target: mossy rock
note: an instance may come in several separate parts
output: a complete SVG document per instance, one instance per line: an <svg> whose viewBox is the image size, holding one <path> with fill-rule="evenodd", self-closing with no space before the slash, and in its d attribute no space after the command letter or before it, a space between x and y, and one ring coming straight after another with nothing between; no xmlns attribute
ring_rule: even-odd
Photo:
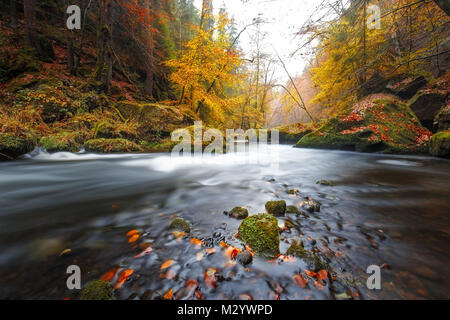
<svg viewBox="0 0 450 320"><path fill-rule="evenodd" d="M140 146L133 142L125 139L91 139L84 144L84 148L89 152L104 153L126 153L137 152L141 152L144 150Z"/></svg>
<svg viewBox="0 0 450 320"><path fill-rule="evenodd" d="M31 152L34 148L34 141L21 137L16 136L12 134L0 134L0 160L13 160L27 153Z"/></svg>
<svg viewBox="0 0 450 320"><path fill-rule="evenodd" d="M439 157L450 158L450 131L441 131L434 135L431 140L430 145L430 154L434 156Z"/></svg>
<svg viewBox="0 0 450 320"><path fill-rule="evenodd" d="M300 258L308 264L308 267L316 271L323 269L328 269L327 264L317 255L312 252L305 249L303 245L302 241L293 241L290 246L286 252L286 255L293 256Z"/></svg>
<svg viewBox="0 0 450 320"><path fill-rule="evenodd" d="M230 217L237 219L243 219L247 218L249 214L247 209L240 207L234 207L230 212Z"/></svg>
<svg viewBox="0 0 450 320"><path fill-rule="evenodd" d="M60 133L62 134L57 134L44 137L41 138L40 142L40 146L45 149L49 152L77 152L81 150L81 145L77 141L76 133Z"/></svg>
<svg viewBox="0 0 450 320"><path fill-rule="evenodd" d="M286 210L286 202L283 200L279 200L281 201L270 201L265 204L266 211L270 214L274 216L282 216L285 214Z"/></svg>
<svg viewBox="0 0 450 320"><path fill-rule="evenodd" d="M91 282L90 282L86 288L84 288L81 294L80 299L83 300L113 300L113 289L111 285L107 282L100 280L95 280Z"/></svg>
<svg viewBox="0 0 450 320"><path fill-rule="evenodd" d="M320 180L315 183L321 185L326 186L334 186L336 185L332 182L327 180Z"/></svg>
<svg viewBox="0 0 450 320"><path fill-rule="evenodd" d="M293 213L297 214L300 213L299 208L298 210L297 206L293 205L290 205L286 207L286 213Z"/></svg>
<svg viewBox="0 0 450 320"><path fill-rule="evenodd" d="M177 145L177 142L174 142L168 139L167 139L155 142L151 142L143 141L139 145L146 151L144 152L153 153L164 153L171 152L174 146Z"/></svg>
<svg viewBox="0 0 450 320"><path fill-rule="evenodd" d="M376 94L367 97L352 107L347 108L338 115L330 119L321 127L315 131L305 136L297 143L295 147L304 148L331 149L351 151L406 154L411 153L425 153L428 148L428 142L431 136L431 132L422 126L418 119L407 105L393 96L385 94Z"/></svg>
<svg viewBox="0 0 450 320"><path fill-rule="evenodd" d="M434 120L434 128L438 131L445 131L450 130L450 105L448 105L440 110L440 111L437 115Z"/></svg>
<svg viewBox="0 0 450 320"><path fill-rule="evenodd" d="M181 218L176 218L170 223L169 228L169 229L176 230L188 233L190 233L191 229L190 224L185 220Z"/></svg>
<svg viewBox="0 0 450 320"><path fill-rule="evenodd" d="M259 214L244 219L239 228L239 238L247 244L251 246L253 251L257 254L269 258L276 258L279 254L279 233L278 220L271 215L265 214Z"/></svg>

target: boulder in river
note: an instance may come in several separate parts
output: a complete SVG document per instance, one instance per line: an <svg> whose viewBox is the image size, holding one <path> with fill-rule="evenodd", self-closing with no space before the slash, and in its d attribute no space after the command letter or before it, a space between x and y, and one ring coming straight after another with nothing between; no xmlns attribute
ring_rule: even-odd
<svg viewBox="0 0 450 320"><path fill-rule="evenodd" d="M428 143L432 135L430 131L422 126L417 118L408 106L397 98L386 94L375 94L367 97L352 107L345 110L335 117L329 120L317 130L305 136L297 143L296 147L305 148L333 149L342 150L364 152L399 153L425 153L428 147Z"/></svg>
<svg viewBox="0 0 450 320"><path fill-rule="evenodd" d="M27 139L22 137L16 136L12 134L5 133L0 135L0 160L13 160L23 155L32 151L34 147L34 143L31 139Z"/></svg>
<svg viewBox="0 0 450 320"><path fill-rule="evenodd" d="M439 157L450 158L450 131L441 131L443 132L439 132L432 137L430 144L430 154L434 156Z"/></svg>
<svg viewBox="0 0 450 320"><path fill-rule="evenodd" d="M282 216L285 214L286 210L286 202L283 200L279 200L281 201L270 201L265 204L266 212L274 216Z"/></svg>
<svg viewBox="0 0 450 320"><path fill-rule="evenodd" d="M230 217L237 219L243 219L247 218L249 214L247 209L245 208L240 207L236 207L232 209L229 214L230 214Z"/></svg>
<svg viewBox="0 0 450 320"><path fill-rule="evenodd" d="M113 298L113 289L111 285L107 282L100 280L94 280L85 288L83 290L80 297L81 300L112 300Z"/></svg>
<svg viewBox="0 0 450 320"><path fill-rule="evenodd" d="M40 146L45 149L49 152L77 152L81 150L81 145L77 141L77 135L76 131L71 133L63 133L46 136L41 138L40 142Z"/></svg>
<svg viewBox="0 0 450 320"><path fill-rule="evenodd" d="M244 219L239 228L239 238L247 244L251 246L252 250L257 254L261 255L268 258L274 258L278 256L279 252L279 233L278 220L270 214L259 214Z"/></svg>

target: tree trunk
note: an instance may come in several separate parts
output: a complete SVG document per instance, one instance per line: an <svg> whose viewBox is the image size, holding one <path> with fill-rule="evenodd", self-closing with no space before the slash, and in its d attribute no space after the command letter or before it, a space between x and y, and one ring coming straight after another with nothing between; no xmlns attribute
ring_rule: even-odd
<svg viewBox="0 0 450 320"><path fill-rule="evenodd" d="M96 66L93 77L95 81L94 87L95 85L99 91L109 92L110 86L110 82L112 75L112 60L111 45L112 29L111 31L112 23L112 9L113 1L107 0L100 0L98 3L98 10L97 43L97 47L98 53Z"/></svg>
<svg viewBox="0 0 450 320"><path fill-rule="evenodd" d="M152 28L153 30L153 24L150 20L150 25L144 28L146 43L146 54L147 54L145 70L146 70L146 78L144 86L144 92L148 95L153 96L154 74L154 48L153 33ZM146 0L145 4L148 11L149 15L151 15L151 7L150 0Z"/></svg>
<svg viewBox="0 0 450 320"><path fill-rule="evenodd" d="M11 21L10 22L11 26L15 31L17 28L17 7L16 0L10 0L10 17Z"/></svg>
<svg viewBox="0 0 450 320"><path fill-rule="evenodd" d="M37 37L35 10L35 0L23 0L24 12L24 16L26 32L26 44L36 49L37 52L40 53L40 50Z"/></svg>

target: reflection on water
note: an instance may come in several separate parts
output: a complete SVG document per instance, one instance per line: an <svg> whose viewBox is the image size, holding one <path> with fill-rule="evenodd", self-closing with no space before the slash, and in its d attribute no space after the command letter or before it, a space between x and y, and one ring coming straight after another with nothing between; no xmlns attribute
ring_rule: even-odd
<svg viewBox="0 0 450 320"><path fill-rule="evenodd" d="M269 299L277 296L281 299L331 299L348 296L365 299L404 298L450 298L448 270L450 241L449 198L450 161L421 157L375 155L330 151L295 149L285 146L271 146L267 151L251 155L242 161L242 155L225 155L204 159L171 158L168 154L146 155L39 154L22 161L0 164L0 284L0 298L76 298L77 294L66 289L66 267L75 263L82 268L82 283L98 278L113 267L136 270L127 283L115 293L118 298L158 298L172 288L178 298L191 298L182 290L189 278L199 282L204 299L238 299L247 293L256 299ZM206 240L220 238L237 247L242 246L235 237L240 222L229 218L223 212L237 206L246 206L251 214L263 212L265 202L277 198L286 200L288 205L300 203L305 196L321 202L321 211L308 216L290 214L278 220L281 226L288 220L296 227L281 234L280 250L284 253L292 237L301 237L308 249L328 254L330 267L337 280L320 290L310 281L305 288L299 287L291 277L307 269L304 261L272 263L257 257L247 270L238 264L230 266L219 245L215 254L207 255L205 249L192 245L188 239L177 240L168 229L169 220L178 215L192 223L192 236ZM382 291L370 291L365 288L366 268L373 264L382 265ZM207 268L217 268L222 276L216 288L209 288L204 284L203 275ZM170 269L176 276L172 279L162 278L161 264L168 259L175 260ZM138 242L129 244L125 235L131 229L138 229L142 235ZM152 253L140 258L134 258L142 250L144 241L152 244ZM315 184L322 179L333 181L334 187ZM278 153L278 169L268 161ZM300 194L288 195L290 189L298 189Z"/></svg>

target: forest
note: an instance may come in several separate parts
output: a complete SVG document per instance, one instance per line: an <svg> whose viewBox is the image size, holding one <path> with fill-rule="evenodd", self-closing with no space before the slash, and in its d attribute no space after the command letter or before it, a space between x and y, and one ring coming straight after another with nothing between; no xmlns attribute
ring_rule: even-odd
<svg viewBox="0 0 450 320"><path fill-rule="evenodd" d="M0 194L0 219L9 227L0 232L0 278L6 284L0 299L226 299L297 299L449 299L449 278L444 276L448 264L450 191L448 187L450 148L450 3L446 0L311 0L302 2L245 0L0 0ZM269 151L258 151L258 158L277 159L278 171L271 171L262 164L233 164L234 154L223 154L199 164L178 161L169 155L178 142L172 134L185 128L193 136L199 122L224 134L230 129L265 130L279 138L279 145L271 144ZM79 292L65 287L67 273L50 271L70 265L81 265L83 290ZM382 292L366 288L366 267L376 264L383 271ZM24 287L34 274L24 272L30 268L51 276ZM281 13L293 10L299 19ZM413 229L422 228L418 237Z"/></svg>

